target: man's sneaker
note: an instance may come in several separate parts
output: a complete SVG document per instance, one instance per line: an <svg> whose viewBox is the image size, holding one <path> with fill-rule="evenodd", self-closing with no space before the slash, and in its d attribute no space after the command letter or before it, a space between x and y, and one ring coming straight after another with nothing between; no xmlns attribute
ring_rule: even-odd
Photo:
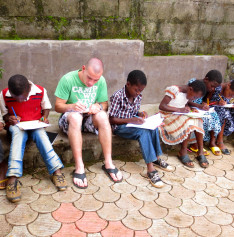
<svg viewBox="0 0 234 237"><path fill-rule="evenodd" d="M148 172L147 175L152 185L157 188L162 188L164 185L159 176L157 171L155 170L156 171Z"/></svg>
<svg viewBox="0 0 234 237"><path fill-rule="evenodd" d="M56 175L55 173L52 177L52 181L56 187L57 187L59 191L65 191L67 188L67 182L66 182L64 174Z"/></svg>
<svg viewBox="0 0 234 237"><path fill-rule="evenodd" d="M14 202L12 203L17 202L21 200L21 193L19 185L19 183L22 187L22 184L17 178L14 183L11 183L6 186L6 195L9 201Z"/></svg>
<svg viewBox="0 0 234 237"><path fill-rule="evenodd" d="M154 165L162 169L163 170L170 172L174 170L174 168L166 163L165 161L159 158L157 160L153 162Z"/></svg>

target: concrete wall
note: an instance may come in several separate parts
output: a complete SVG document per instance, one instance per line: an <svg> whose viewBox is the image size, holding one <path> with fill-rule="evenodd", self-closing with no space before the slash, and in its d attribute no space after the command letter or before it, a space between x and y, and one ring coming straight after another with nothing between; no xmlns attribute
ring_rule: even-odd
<svg viewBox="0 0 234 237"><path fill-rule="evenodd" d="M140 39L145 42L145 54L152 54L195 54L199 53L206 54L234 54L234 0L33 0L0 0L0 39L7 39L86 39L115 38Z"/></svg>
<svg viewBox="0 0 234 237"><path fill-rule="evenodd" d="M224 76L227 64L227 56L159 56L147 57L143 56L144 49L144 45L143 41L137 40L101 40L79 41L57 41L35 40L12 41L10 40L0 40L0 48L1 58L3 62L2 66L4 70L3 77L0 81L0 89L7 87L7 82L10 77L15 74L23 74L30 80L45 87L48 91L49 96L53 105L55 101L54 92L60 78L67 72L80 68L92 56L96 56L103 60L104 64L104 75L107 81L109 97L115 91L123 87L126 81L127 76L130 71L136 69L142 70L146 73L148 80L148 84L143 94L143 104L152 104L160 102L164 94L164 88L169 85L176 84L185 84L191 77L203 78L208 71L212 69L216 69L221 71Z"/></svg>

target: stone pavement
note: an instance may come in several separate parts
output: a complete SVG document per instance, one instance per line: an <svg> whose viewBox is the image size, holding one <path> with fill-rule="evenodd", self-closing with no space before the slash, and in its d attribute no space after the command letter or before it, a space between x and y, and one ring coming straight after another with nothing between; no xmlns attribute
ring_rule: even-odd
<svg viewBox="0 0 234 237"><path fill-rule="evenodd" d="M228 237L234 236L234 224L233 220L234 210L234 147L230 144L226 144L232 151L232 156L209 156L210 167L206 169L201 168L196 161L194 169L187 168L180 163L176 157L176 151L172 151L162 157L175 167L174 171L170 173L159 170L160 175L166 185L161 189L154 188L145 177L146 169L143 160L136 162L127 162L115 160L116 166L122 170L124 177L123 183L113 184L103 172L101 168L102 162L97 163L87 168L86 172L89 185L88 189L82 190L73 186L71 173L74 168L69 166L64 170L69 186L66 192L58 192L51 182L47 173L43 170L23 176L20 180L23 184L22 191L22 200L17 204L8 203L4 190L0 192L0 236L51 236L58 237L68 236L109 237L134 236L138 237L155 236L185 237L202 236L208 236L213 237L217 236ZM190 156L194 157L191 152Z"/></svg>

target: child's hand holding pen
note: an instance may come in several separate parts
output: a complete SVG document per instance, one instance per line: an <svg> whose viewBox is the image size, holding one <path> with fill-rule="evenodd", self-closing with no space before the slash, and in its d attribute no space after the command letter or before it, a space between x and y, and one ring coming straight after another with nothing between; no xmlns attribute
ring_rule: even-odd
<svg viewBox="0 0 234 237"><path fill-rule="evenodd" d="M136 124L143 124L145 122L143 118L136 116L135 116L131 118L129 122L129 123Z"/></svg>
<svg viewBox="0 0 234 237"><path fill-rule="evenodd" d="M12 115L8 117L9 124L11 125L15 125L20 122L21 118L21 117L13 115Z"/></svg>
<svg viewBox="0 0 234 237"><path fill-rule="evenodd" d="M142 112L138 112L138 116L144 119L148 118L148 116L147 112L143 111Z"/></svg>
<svg viewBox="0 0 234 237"><path fill-rule="evenodd" d="M49 124L49 120L45 117L43 117L45 116L41 117L39 121L42 122Z"/></svg>
<svg viewBox="0 0 234 237"><path fill-rule="evenodd" d="M203 110L208 111L209 109L209 105L206 103L204 102L200 105L200 109Z"/></svg>

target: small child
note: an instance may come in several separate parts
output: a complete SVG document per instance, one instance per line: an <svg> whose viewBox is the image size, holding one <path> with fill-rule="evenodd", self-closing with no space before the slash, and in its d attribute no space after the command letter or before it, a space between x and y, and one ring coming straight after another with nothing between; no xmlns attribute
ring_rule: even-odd
<svg viewBox="0 0 234 237"><path fill-rule="evenodd" d="M217 137L216 144L220 149L222 153L226 155L230 155L232 153L225 146L223 142L223 135L227 136L231 135L234 131L234 108L227 108L223 107L215 106L215 110L217 113L219 117L221 125L221 131L218 135ZM221 84L220 86L216 88L211 98L211 104L213 101L216 102L215 105L222 105L234 103L232 101L234 97L234 80L231 81L226 83Z"/></svg>
<svg viewBox="0 0 234 237"><path fill-rule="evenodd" d="M158 188L163 187L163 183L153 165L155 165L164 170L168 171L172 171L173 167L169 166L166 162L159 157L162 153L161 149L160 144L158 129L150 130L132 127L126 127L126 123L140 124L144 124L144 118L148 116L146 112L139 112L140 107L142 98L141 92L143 91L147 83L146 75L140 70L135 70L130 72L128 76L126 85L124 87L113 94L110 99L111 104L109 116L110 121L114 134L127 139L138 140L141 148L143 157L147 165L147 175L152 185Z"/></svg>
<svg viewBox="0 0 234 237"><path fill-rule="evenodd" d="M6 123L6 127L11 135L11 144L8 164L8 168L6 176L9 178L7 182L6 193L8 199L12 202L18 202L21 198L21 194L18 183L21 182L17 179L22 176L23 170L23 159L25 146L29 136L31 137L36 144L43 158L49 172L52 176L52 180L56 187L61 191L66 190L67 186L64 175L62 174L60 169L64 167L60 159L54 150L44 129L20 130L16 124L20 121L24 121L39 120L48 123L49 110L52 108L48 98L46 89L29 81L23 75L13 75L8 82L8 87L3 90L0 95L1 107L3 110L3 118Z"/></svg>
<svg viewBox="0 0 234 237"><path fill-rule="evenodd" d="M177 86L173 86L167 87L165 91L165 95L159 106L160 111L161 115L164 119L164 125L160 126L159 130L162 139L165 144L172 145L181 144L181 149L180 149L178 157L185 166L192 168L195 167L193 163L190 159L187 153L187 145L189 141L190 133L195 132L196 139L198 144L198 154L197 158L201 167L207 168L209 163L203 153L203 138L204 132L203 127L203 123L202 119L198 118L192 118L185 115L180 115L172 114L172 112L177 112L186 113L192 110L188 105L188 100L193 100L200 97L206 93L205 84L201 80L196 80L187 85Z"/></svg>

